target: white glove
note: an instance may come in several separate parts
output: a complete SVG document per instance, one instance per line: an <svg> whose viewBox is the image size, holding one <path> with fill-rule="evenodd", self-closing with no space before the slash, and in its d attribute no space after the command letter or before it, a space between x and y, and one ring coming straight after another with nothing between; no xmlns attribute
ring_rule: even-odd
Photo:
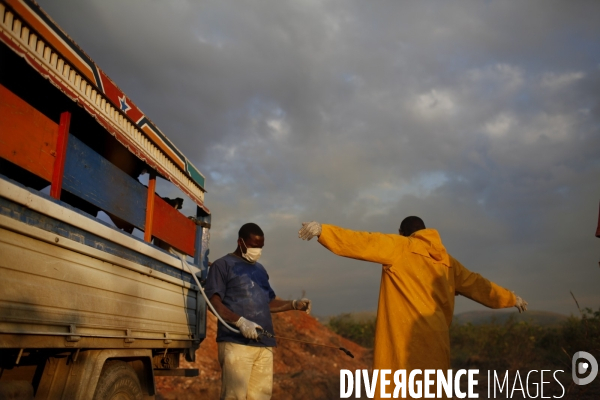
<svg viewBox="0 0 600 400"><path fill-rule="evenodd" d="M516 301L515 306L519 311L519 313L521 313L527 310L528 303L519 296L518 295L514 295L516 296Z"/></svg>
<svg viewBox="0 0 600 400"><path fill-rule="evenodd" d="M316 236L320 236L322 229L320 223L313 221L311 222L303 222L301 228L298 233L298 237L304 240L309 240Z"/></svg>
<svg viewBox="0 0 600 400"><path fill-rule="evenodd" d="M307 314L310 314L312 306L311 302L312 301L307 298L303 298L299 300L293 300L292 302L292 306L294 310L303 310L305 306L306 308L305 310Z"/></svg>
<svg viewBox="0 0 600 400"><path fill-rule="evenodd" d="M246 338L256 340L258 339L258 333L256 329L258 328L262 329L263 328L259 325L242 317L241 316L235 324L235 326L239 328L242 334Z"/></svg>

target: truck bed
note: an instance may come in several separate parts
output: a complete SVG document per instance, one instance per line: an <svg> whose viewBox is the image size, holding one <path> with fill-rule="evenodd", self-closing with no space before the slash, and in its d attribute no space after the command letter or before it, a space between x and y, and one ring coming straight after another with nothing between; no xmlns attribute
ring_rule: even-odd
<svg viewBox="0 0 600 400"><path fill-rule="evenodd" d="M180 261L156 248L114 228L109 227L92 217L68 208L5 179L0 179L0 277L0 348L169 348L197 348L205 333L205 306L196 286L191 283L191 274L181 270Z"/></svg>

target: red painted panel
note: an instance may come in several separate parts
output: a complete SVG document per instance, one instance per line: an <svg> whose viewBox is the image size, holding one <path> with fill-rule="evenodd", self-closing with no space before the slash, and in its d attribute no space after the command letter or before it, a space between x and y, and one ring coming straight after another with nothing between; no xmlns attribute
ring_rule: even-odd
<svg viewBox="0 0 600 400"><path fill-rule="evenodd" d="M5 159L50 182L52 177L56 151L56 144L58 133L58 125L0 84L0 157Z"/></svg>
<svg viewBox="0 0 600 400"><path fill-rule="evenodd" d="M195 223L187 218L157 195L154 200L154 215L153 220L152 235L162 240L178 250L182 251L191 256L194 256L196 227Z"/></svg>
<svg viewBox="0 0 600 400"><path fill-rule="evenodd" d="M61 195L65 161L66 159L67 147L71 116L70 111L61 113L57 140L56 145L56 154L53 171L50 194L54 199L60 199Z"/></svg>
<svg viewBox="0 0 600 400"><path fill-rule="evenodd" d="M137 123L144 115L142 113L132 101L125 96L125 95L107 75L103 71L99 70L99 75L101 79L105 95L108 97L116 108L122 111L133 121Z"/></svg>

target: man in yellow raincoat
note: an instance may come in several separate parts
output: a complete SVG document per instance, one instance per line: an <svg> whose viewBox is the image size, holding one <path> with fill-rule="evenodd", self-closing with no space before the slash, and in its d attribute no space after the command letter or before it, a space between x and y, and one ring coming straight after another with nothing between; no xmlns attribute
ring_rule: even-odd
<svg viewBox="0 0 600 400"><path fill-rule="evenodd" d="M322 245L337 255L383 264L376 326L373 369L407 370L407 375L411 370L440 369L446 372L450 367L450 353L449 328L453 315L456 292L490 308L518 307L519 312L526 310L527 303L511 292L470 271L448 254L437 231L433 229L427 229L420 217L407 217L400 225L399 235L363 232L358 232L316 222L304 223L299 232L299 237L307 241L316 236Z"/></svg>

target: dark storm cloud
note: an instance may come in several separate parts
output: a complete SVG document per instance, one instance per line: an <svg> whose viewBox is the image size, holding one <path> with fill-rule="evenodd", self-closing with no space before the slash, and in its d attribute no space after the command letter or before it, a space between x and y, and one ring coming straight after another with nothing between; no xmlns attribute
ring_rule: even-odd
<svg viewBox="0 0 600 400"><path fill-rule="evenodd" d="M396 233L400 220L408 214L422 215L428 225L439 229L449 251L469 267L524 296L534 309L575 312L569 289L585 306L600 306L597 240L593 237L600 196L600 130L598 94L600 90L599 4L589 2L573 5L567 2L421 2L279 1L275 2L40 1L41 5L208 177L206 203L213 213L212 259L234 248L237 228L249 219L262 225L267 235L264 260L279 296L298 296L303 288L314 300L317 315L376 308L380 266L335 257L314 242L302 243L295 237L301 221L314 219L355 229ZM458 311L478 307L473 303L459 300Z"/></svg>

